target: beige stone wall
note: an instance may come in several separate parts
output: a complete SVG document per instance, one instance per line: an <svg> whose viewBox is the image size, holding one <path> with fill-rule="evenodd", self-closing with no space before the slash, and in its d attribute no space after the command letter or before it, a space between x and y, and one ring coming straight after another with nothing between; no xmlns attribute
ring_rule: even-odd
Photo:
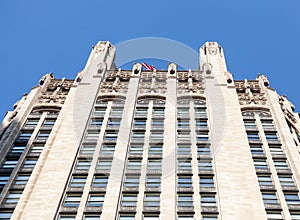
<svg viewBox="0 0 300 220"><path fill-rule="evenodd" d="M233 76L228 72L222 48L216 43L206 43L200 50L200 69L204 71L205 91L203 95L206 99L207 110L209 121L211 147L213 154L213 162L219 218L225 220L244 219L254 220L266 219L266 213L251 154L241 112L241 108L234 84L227 79ZM55 219L59 211L61 200L64 194L70 174L94 104L99 91L99 86L103 79L101 73L112 67L116 49L106 42L95 45L85 68L79 76L81 80L70 91L55 125L30 179L14 212L12 219ZM177 101L177 79L168 73L165 112L165 120L161 187L160 220L177 219L176 165ZM134 110L138 91L139 75L131 78L124 108L123 119L121 123L109 180L105 197L101 218L110 220L115 219L118 214L122 183ZM270 109L282 143L286 153L298 187L300 187L300 160L299 151L293 140L278 101L278 94L270 89L265 89L267 101L265 107ZM195 219L201 219L201 211L199 181L197 166L196 134L192 130L191 135L193 148L192 157ZM20 121L24 122L30 109L35 104L36 88L29 95L26 102L21 109ZM138 204L136 220L142 219L144 185L139 188ZM79 207L76 219L81 220L89 191L89 186L85 186L83 194L83 199ZM290 218L287 205L283 202L282 206L284 215L286 219ZM193 110L191 110L191 129L195 129ZM283 193L279 192L279 201L284 201ZM143 155L143 163L146 163L147 149ZM142 170L141 179L145 177L145 165ZM148 120L148 130L146 136L149 142L149 131L150 125ZM279 180L275 178L275 185L280 188ZM96 149L100 150L101 136ZM272 174L276 172L275 167L271 168ZM90 177L86 182L91 183L92 179ZM270 152L266 158L271 159ZM267 145L265 139L262 144ZM92 170L88 176L92 176ZM144 179L140 183L145 184ZM105 118L107 122L108 113ZM104 134L103 129L100 136ZM94 161L98 159L96 155ZM149 112L148 117L152 116Z"/></svg>

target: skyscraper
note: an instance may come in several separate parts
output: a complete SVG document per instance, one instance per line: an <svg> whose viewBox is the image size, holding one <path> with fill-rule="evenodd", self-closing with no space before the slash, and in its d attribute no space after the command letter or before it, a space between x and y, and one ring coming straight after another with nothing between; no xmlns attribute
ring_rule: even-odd
<svg viewBox="0 0 300 220"><path fill-rule="evenodd" d="M55 79L52 74L44 75L37 86L14 105L14 111L7 113L0 127L0 184L1 188L0 205L0 219L68 219L135 220L216 219L230 220L237 219L300 219L299 189L300 185L300 119L293 106L285 96L278 95L264 75L260 75L254 80L234 80L232 74L227 70L223 49L215 42L207 42L200 49L200 64L198 70L178 70L176 63L170 63L167 70L145 70L140 63L134 64L132 70L117 69L114 63L116 48L108 42L99 42L93 48L85 68L73 79Z"/></svg>

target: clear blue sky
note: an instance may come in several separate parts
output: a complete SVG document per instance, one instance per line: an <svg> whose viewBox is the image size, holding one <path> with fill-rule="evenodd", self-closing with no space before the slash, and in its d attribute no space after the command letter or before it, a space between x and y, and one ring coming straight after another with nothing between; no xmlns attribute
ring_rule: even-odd
<svg viewBox="0 0 300 220"><path fill-rule="evenodd" d="M99 40L108 40L115 44L127 40L139 37L163 37L179 41L196 50L207 41L217 41L224 47L228 68L234 75L235 79L255 79L259 71L269 77L271 84L280 94L285 94L300 110L299 90L300 72L298 68L300 61L300 0L253 0L249 1L233 0L208 0L170 1L164 0L140 1L134 0L122 1L111 0L107 1L95 0L53 0L49 1L33 0L1 0L0 5L0 66L1 76L0 99L0 120L7 110L11 110L14 103L25 93L29 92L31 87L35 86L43 74L53 72L55 77L73 78L84 66L92 45Z"/></svg>

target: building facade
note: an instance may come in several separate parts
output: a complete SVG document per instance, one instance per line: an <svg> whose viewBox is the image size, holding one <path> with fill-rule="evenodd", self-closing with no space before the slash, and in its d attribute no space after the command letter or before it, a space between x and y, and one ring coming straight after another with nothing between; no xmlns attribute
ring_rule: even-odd
<svg viewBox="0 0 300 220"><path fill-rule="evenodd" d="M223 49L215 42L207 42L200 49L200 66L198 70L178 70L176 63L170 63L167 70L144 70L139 63L134 64L132 70L117 69L114 63L116 48L108 42L99 42L93 48L85 67L74 80L55 79L52 74L45 75L36 86L15 105L14 111L7 113L0 127L0 219L17 219L104 220L157 220L196 219L200 220L269 219L300 219L300 202L299 198L300 176L300 119L293 106L285 96L278 95L264 75L260 75L254 80L235 80L227 69Z"/></svg>

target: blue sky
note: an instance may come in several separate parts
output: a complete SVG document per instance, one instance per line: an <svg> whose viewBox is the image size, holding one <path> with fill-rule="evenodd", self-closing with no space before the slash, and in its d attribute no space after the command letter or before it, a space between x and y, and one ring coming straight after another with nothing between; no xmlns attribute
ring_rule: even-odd
<svg viewBox="0 0 300 220"><path fill-rule="evenodd" d="M75 0L53 0L49 1L33 0L1 0L0 5L0 60L1 76L0 99L0 118L4 117L6 110L11 110L14 103L25 93L29 92L31 87L35 86L43 74L53 72L56 78L64 77L73 78L85 65L92 46L99 40L108 40L115 44L134 38L145 37L161 37L179 41L196 50L207 41L218 41L224 48L229 71L233 73L235 79L255 79L258 72L268 75L272 87L282 94L286 94L299 111L300 103L298 92L300 73L298 66L300 62L300 0L281 1L277 0L254 0L250 1L230 0L206 0L175 1L161 0L143 1L131 0L127 1Z"/></svg>

